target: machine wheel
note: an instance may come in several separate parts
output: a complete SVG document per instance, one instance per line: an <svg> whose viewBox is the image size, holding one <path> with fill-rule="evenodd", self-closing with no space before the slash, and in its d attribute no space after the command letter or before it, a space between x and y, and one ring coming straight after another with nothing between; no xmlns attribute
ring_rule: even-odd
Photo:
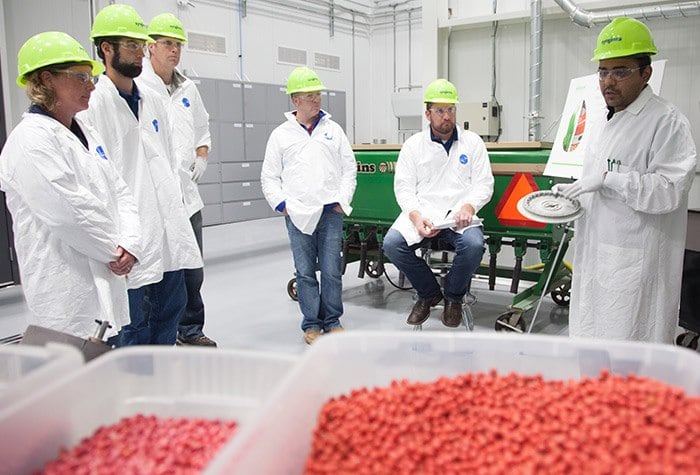
<svg viewBox="0 0 700 475"><path fill-rule="evenodd" d="M568 280L561 284L554 289L550 294L553 301L558 305L564 307L569 307L570 303L570 296L571 284Z"/></svg>
<svg viewBox="0 0 700 475"><path fill-rule="evenodd" d="M526 331L526 325L524 320L522 317L522 312L518 311L508 311L498 317L495 323L495 330L498 331L525 333Z"/></svg>
<svg viewBox="0 0 700 475"><path fill-rule="evenodd" d="M383 272L383 269L380 269L378 261L368 260L365 267L365 272L369 277L373 278L377 278L381 276Z"/></svg>
<svg viewBox="0 0 700 475"><path fill-rule="evenodd" d="M294 277L288 282L287 287L287 291L290 298L295 301L298 301L297 285L296 278Z"/></svg>
<svg viewBox="0 0 700 475"><path fill-rule="evenodd" d="M693 332L685 332L681 334L676 338L676 345L684 347L694 350L698 350L698 342L700 335Z"/></svg>

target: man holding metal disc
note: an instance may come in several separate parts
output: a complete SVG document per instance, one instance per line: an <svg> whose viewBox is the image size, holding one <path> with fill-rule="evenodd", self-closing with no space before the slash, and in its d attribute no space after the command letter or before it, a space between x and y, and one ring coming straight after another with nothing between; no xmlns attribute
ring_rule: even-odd
<svg viewBox="0 0 700 475"><path fill-rule="evenodd" d="M592 61L599 61L598 73L601 92L608 108L607 120L598 138L586 152L581 178L573 184L558 184L552 189L566 197L579 200L587 212L576 222L574 269L569 320L569 336L672 343L678 317L683 256L686 233L688 195L696 166L696 150L688 120L676 107L655 94L647 83L652 75L651 56L658 51L645 24L631 18L619 17L601 30Z"/></svg>

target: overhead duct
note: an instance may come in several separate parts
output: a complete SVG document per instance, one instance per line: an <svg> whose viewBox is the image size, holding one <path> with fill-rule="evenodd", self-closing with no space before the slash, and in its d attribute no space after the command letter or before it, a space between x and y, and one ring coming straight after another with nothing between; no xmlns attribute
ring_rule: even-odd
<svg viewBox="0 0 700 475"><path fill-rule="evenodd" d="M598 12L590 12L578 7L574 1L568 0L554 0L570 17L577 24L589 28L597 24L608 23L617 17L624 16L640 19L644 19L649 20L662 18L666 19L699 15L700 13L700 1L683 2L675 4L655 5L643 7L628 8L609 10Z"/></svg>

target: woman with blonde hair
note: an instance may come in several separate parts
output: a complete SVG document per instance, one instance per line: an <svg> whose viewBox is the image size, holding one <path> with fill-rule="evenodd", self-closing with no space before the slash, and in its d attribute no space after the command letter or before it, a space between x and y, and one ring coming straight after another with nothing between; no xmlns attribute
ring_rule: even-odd
<svg viewBox="0 0 700 475"><path fill-rule="evenodd" d="M94 88L93 77L105 70L101 64L90 59L83 47L69 35L59 32L44 32L31 37L18 52L18 85L25 87L32 106L9 136L0 156L0 187L6 194L8 207L12 215L16 249L24 293L31 313L31 323L85 338L95 334L95 319L110 321L111 327L106 336L110 336L129 322L126 279L141 252L141 242L136 205L125 183L111 165L109 155L95 131L75 118L76 113L87 108L90 96Z"/></svg>

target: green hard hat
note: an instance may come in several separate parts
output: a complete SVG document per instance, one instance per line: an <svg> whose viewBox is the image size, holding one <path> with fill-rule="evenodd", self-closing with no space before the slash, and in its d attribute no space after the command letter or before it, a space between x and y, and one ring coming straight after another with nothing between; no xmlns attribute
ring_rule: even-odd
<svg viewBox="0 0 700 475"><path fill-rule="evenodd" d="M62 32L51 31L37 34L28 39L18 51L18 76L16 81L19 86L25 87L27 82L26 75L47 66L65 63L89 63L92 67L92 74L97 75L102 73L105 69L102 63L92 60L82 45L69 35Z"/></svg>
<svg viewBox="0 0 700 475"><path fill-rule="evenodd" d="M423 100L424 103L444 103L455 104L459 103L459 100L456 88L453 84L445 79L437 79L429 84L426 89Z"/></svg>
<svg viewBox="0 0 700 475"><path fill-rule="evenodd" d="M152 38L155 36L162 36L179 40L186 43L187 39L183 24L176 16L171 13L163 13L152 18L148 26L147 34Z"/></svg>
<svg viewBox="0 0 700 475"><path fill-rule="evenodd" d="M657 49L655 45L649 29L641 22L635 19L624 17L618 17L602 29L598 37L597 44L592 61L598 61L607 59L625 57L643 54L653 55L657 53Z"/></svg>
<svg viewBox="0 0 700 475"><path fill-rule="evenodd" d="M150 40L147 31L146 25L141 17L134 8L128 5L120 4L112 4L102 9L95 17L90 35L91 40L104 37L124 37L146 41Z"/></svg>
<svg viewBox="0 0 700 475"><path fill-rule="evenodd" d="M307 67L296 67L290 74L287 80L287 84L286 93L289 95L301 92L314 92L326 89L315 72Z"/></svg>

